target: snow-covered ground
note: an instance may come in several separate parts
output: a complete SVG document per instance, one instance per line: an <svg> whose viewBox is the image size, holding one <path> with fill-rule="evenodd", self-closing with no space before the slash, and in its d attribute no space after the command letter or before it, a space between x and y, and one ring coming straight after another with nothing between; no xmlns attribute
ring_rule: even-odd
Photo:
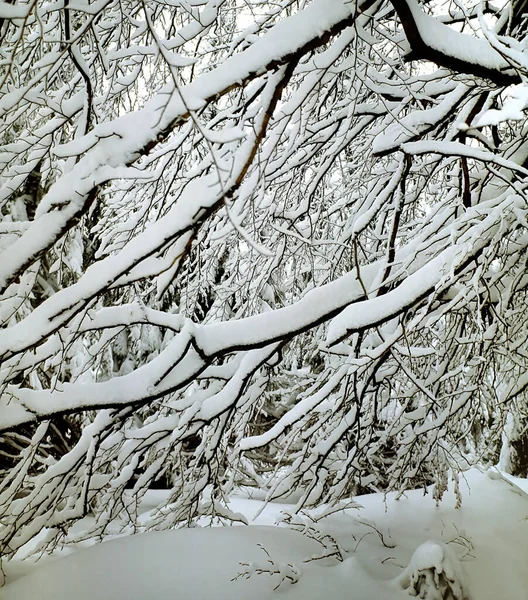
<svg viewBox="0 0 528 600"><path fill-rule="evenodd" d="M343 510L319 519L316 514L298 516L310 531L326 542L326 548L309 536L277 524L293 505L275 503L262 507L262 500L237 497L232 500L232 509L242 513L252 521L252 526L203 528L148 533L116 539L72 552L66 556L46 558L39 561L11 561L7 566L8 585L0 590L0 600L243 600L287 599L292 600L396 600L409 598L409 590L430 578L443 578L452 589L456 599L466 597L472 600L525 600L528 596L528 486L526 481L504 476L495 471L484 473L473 470L466 473L460 487L463 497L462 508L456 509L456 496L451 489L438 508L431 496L417 490L397 499L395 494L362 496L356 499L363 507ZM337 542L343 562L334 559L308 560L316 555L336 550L333 540ZM152 492L148 502L157 503L163 492ZM430 591L426 600L443 600Z"/></svg>

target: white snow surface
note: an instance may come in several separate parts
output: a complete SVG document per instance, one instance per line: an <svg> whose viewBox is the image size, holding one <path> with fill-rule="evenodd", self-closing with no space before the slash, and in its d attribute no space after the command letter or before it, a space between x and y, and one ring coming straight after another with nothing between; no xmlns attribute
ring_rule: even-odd
<svg viewBox="0 0 528 600"><path fill-rule="evenodd" d="M30 5L13 5L3 0L0 0L0 19L21 19L27 17L30 9Z"/></svg>
<svg viewBox="0 0 528 600"><path fill-rule="evenodd" d="M283 511L291 511L294 505L271 503L264 507L260 498L232 497L231 509L245 514L250 521L258 513L251 526L182 529L174 531L144 533L112 540L83 549L58 552L37 562L14 560L6 565L8 583L0 592L0 600L175 600L181 598L197 600L221 600L314 599L403 600L410 597L406 585L424 569L434 569L431 578L442 572L456 577L466 596L472 600L520 600L528 597L528 508L527 481L505 476L496 470L484 472L474 469L465 473L460 486L463 497L462 508L456 509L456 497L452 488L439 506L419 489L397 499L396 494L374 494L356 498L363 508L342 510L317 521L320 531L334 536L342 548L345 560L306 561L323 550L318 542L283 526L277 526ZM168 495L163 491L151 491L143 505L144 512L150 510ZM276 574L258 573L259 568L278 570ZM235 578L244 571L253 571L249 578ZM288 578L275 590L284 575L298 581L292 583ZM437 596L426 594L427 600Z"/></svg>

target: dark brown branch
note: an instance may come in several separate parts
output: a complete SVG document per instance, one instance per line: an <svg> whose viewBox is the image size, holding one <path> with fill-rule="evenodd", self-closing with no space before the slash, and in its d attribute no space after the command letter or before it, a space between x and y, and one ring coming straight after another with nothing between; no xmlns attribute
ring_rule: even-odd
<svg viewBox="0 0 528 600"><path fill-rule="evenodd" d="M481 64L470 62L459 56L452 56L428 45L423 39L411 10L406 0L390 0L401 22L410 47L411 51L404 59L410 62L417 60L427 60L457 73L471 75L491 81L500 86L522 83L518 74L504 72L498 69L493 69ZM450 31L448 26L437 23ZM464 34L459 34L458 35L470 38Z"/></svg>

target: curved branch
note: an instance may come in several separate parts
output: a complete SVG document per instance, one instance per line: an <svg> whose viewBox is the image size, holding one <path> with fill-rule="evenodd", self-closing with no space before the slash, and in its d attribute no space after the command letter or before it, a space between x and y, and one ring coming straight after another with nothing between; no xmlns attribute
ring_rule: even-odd
<svg viewBox="0 0 528 600"><path fill-rule="evenodd" d="M407 55L406 60L410 61L419 60L427 60L456 72L475 76L489 80L500 86L515 84L521 82L519 75L511 71L510 66L485 40L458 32L423 12L415 0L390 0L401 21L406 37L411 48L411 53Z"/></svg>

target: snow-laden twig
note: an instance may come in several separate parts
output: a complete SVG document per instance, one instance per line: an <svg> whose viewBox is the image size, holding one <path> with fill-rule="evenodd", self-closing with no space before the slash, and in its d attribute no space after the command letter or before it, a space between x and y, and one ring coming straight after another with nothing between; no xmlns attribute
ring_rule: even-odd
<svg viewBox="0 0 528 600"><path fill-rule="evenodd" d="M280 581L274 588L276 591L284 582L288 581L292 584L297 583L301 574L301 569L292 563L280 564L276 563L266 548L261 543L257 546L267 555L267 561L264 563L257 563L253 562L247 563L239 563L246 569L240 573L231 580L234 581L243 578L249 579L254 574L259 575L266 574L272 577L276 575L280 577Z"/></svg>

